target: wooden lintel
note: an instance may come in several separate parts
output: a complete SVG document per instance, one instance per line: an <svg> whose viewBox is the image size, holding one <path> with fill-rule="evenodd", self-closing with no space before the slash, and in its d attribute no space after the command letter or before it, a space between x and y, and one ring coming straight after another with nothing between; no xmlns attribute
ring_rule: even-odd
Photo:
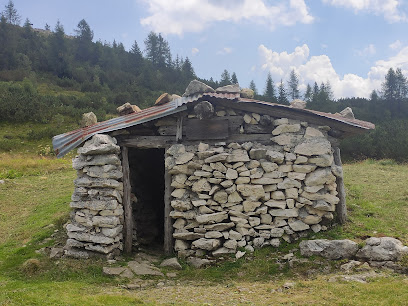
<svg viewBox="0 0 408 306"><path fill-rule="evenodd" d="M176 137L176 141L179 142L181 141L183 133L183 116L179 115L177 119L177 124Z"/></svg>
<svg viewBox="0 0 408 306"><path fill-rule="evenodd" d="M128 151L128 147L122 147L122 163L123 179L122 177L123 183L123 197L124 219L124 226L123 230L124 234L124 253L129 255L132 251L133 239L133 217L131 197L130 171L129 166Z"/></svg>
<svg viewBox="0 0 408 306"><path fill-rule="evenodd" d="M138 148L164 148L169 145L176 143L176 138L173 136L145 136L129 135L128 137L120 139L118 139L118 144L121 146L133 147Z"/></svg>

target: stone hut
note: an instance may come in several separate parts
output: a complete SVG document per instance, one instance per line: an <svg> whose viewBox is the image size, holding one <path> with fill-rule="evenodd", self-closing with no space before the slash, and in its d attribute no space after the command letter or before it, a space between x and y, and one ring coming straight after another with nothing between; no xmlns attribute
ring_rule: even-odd
<svg viewBox="0 0 408 306"><path fill-rule="evenodd" d="M129 253L139 247L163 249L166 254L176 252L179 257L196 256L217 256L237 252L238 248L250 250L269 245L277 247L283 241L291 242L310 233L327 229L333 222L344 223L346 216L345 197L339 148L339 139L374 129L373 124L355 119L349 115L323 113L305 109L305 102L287 106L254 100L250 90L240 89L238 84L215 89L193 80L182 97L163 94L153 107L139 111L131 110L128 114L54 137L53 142L58 157L81 145L72 163L78 174L70 205L72 209L70 222L66 227L68 238L65 248L65 255L80 258L101 254L111 258L123 252Z"/></svg>

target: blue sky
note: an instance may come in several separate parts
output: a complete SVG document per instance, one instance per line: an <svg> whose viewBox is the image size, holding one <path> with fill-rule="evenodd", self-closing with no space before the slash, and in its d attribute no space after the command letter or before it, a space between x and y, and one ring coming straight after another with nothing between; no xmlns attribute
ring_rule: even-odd
<svg viewBox="0 0 408 306"><path fill-rule="evenodd" d="M74 30L81 19L85 19L94 31L94 39L111 42L115 40L122 42L128 50L135 39L144 50L144 39L151 30L162 34L169 41L172 53L191 59L197 75L204 78L212 77L219 79L222 71L236 72L241 87L247 87L253 79L261 93L264 89L267 72L271 73L276 84L282 79L285 83L292 68L299 74L302 90L309 83L330 81L335 98L355 96L368 97L373 89L379 89L389 68L401 68L408 77L408 1L404 0L209 0L126 0L115 1L103 0L35 0L14 0L15 7L24 20L27 16L36 28L44 28L46 22L53 28L59 18L67 34L74 34ZM2 10L9 0L0 0Z"/></svg>

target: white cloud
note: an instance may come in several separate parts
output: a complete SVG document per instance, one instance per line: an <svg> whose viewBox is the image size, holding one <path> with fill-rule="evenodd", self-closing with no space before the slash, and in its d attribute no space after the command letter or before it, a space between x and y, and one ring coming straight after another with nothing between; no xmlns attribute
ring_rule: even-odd
<svg viewBox="0 0 408 306"><path fill-rule="evenodd" d="M148 26L154 31L166 34L174 34L181 35L186 32L200 32L205 28L216 22L232 22L236 23L244 21L251 23L263 24L272 30L278 26L289 26L299 23L308 24L313 22L314 18L310 14L307 6L303 0L281 0L272 5L266 0L243 0L231 1L225 0L213 1L209 0L205 1L199 0L143 0L148 6L148 10L150 16L141 19L141 25Z"/></svg>
<svg viewBox="0 0 408 306"><path fill-rule="evenodd" d="M346 74L343 76L338 75L333 66L330 59L327 55L309 56L309 49L307 45L296 47L293 53L282 52L278 53L271 50L262 45L258 47L261 60L261 69L270 72L275 81L282 79L287 80L292 69L294 69L299 76L300 84L300 89L304 90L307 84L320 83L329 81L331 85L335 98L348 97L369 97L370 93L375 89L380 89L385 75L390 68L401 68L404 74L408 74L408 46L404 48L394 56L386 60L377 61L373 67L371 67L366 77L362 77L355 74Z"/></svg>
<svg viewBox="0 0 408 306"><path fill-rule="evenodd" d="M389 45L389 49L390 48L394 50L400 49L402 46L402 44L400 40L396 40L395 42Z"/></svg>
<svg viewBox="0 0 408 306"><path fill-rule="evenodd" d="M402 2L401 0L321 0L325 3L338 7L343 7L354 10L355 13L362 12L367 12L372 13L376 15L383 15L386 21L391 23L408 21L407 20L406 14L398 9Z"/></svg>
<svg viewBox="0 0 408 306"><path fill-rule="evenodd" d="M226 47L224 47L224 48L218 51L217 50L217 54L224 55L228 54L232 52L232 48Z"/></svg>
<svg viewBox="0 0 408 306"><path fill-rule="evenodd" d="M373 44L369 44L367 47L362 50L356 50L355 53L356 55L364 57L369 56L376 54L376 49L374 45Z"/></svg>
<svg viewBox="0 0 408 306"><path fill-rule="evenodd" d="M197 48L192 48L192 51L191 51L193 55L196 55L199 51L199 49Z"/></svg>

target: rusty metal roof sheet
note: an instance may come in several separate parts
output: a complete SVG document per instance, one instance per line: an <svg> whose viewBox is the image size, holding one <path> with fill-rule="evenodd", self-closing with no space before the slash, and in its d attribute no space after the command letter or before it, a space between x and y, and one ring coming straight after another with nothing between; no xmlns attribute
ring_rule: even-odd
<svg viewBox="0 0 408 306"><path fill-rule="evenodd" d="M139 112L117 117L106 121L96 123L94 125L82 128L62 134L53 137L53 147L57 157L61 157L80 145L95 134L106 133L126 128L177 113L186 109L185 104L200 100L198 99L209 97L222 99L235 100L239 98L239 94L229 93L204 93L186 97L182 97L165 104L151 107L143 110Z"/></svg>
<svg viewBox="0 0 408 306"><path fill-rule="evenodd" d="M287 111L300 112L306 113L325 118L363 129L373 129L375 126L371 123L354 119L347 119L337 114L331 114L305 109L298 109L283 105L267 102L251 99L240 98L239 93L204 93L186 97L182 97L165 104L148 108L136 113L133 113L97 123L91 126L82 128L53 137L53 147L57 157L61 157L80 145L95 134L106 133L126 128L151 121L157 119L186 110L186 104L194 102L200 99L210 98L224 100L229 100L238 103L254 103L260 105L282 109Z"/></svg>
<svg viewBox="0 0 408 306"><path fill-rule="evenodd" d="M248 103L252 103L264 105L283 109L290 110L294 112L303 113L307 113L316 115L320 117L327 118L333 120L363 129L373 129L376 127L373 123L356 119L346 118L337 113L335 114L322 112L314 110L294 108L290 106L269 102L262 101L253 99L239 98L237 102Z"/></svg>

